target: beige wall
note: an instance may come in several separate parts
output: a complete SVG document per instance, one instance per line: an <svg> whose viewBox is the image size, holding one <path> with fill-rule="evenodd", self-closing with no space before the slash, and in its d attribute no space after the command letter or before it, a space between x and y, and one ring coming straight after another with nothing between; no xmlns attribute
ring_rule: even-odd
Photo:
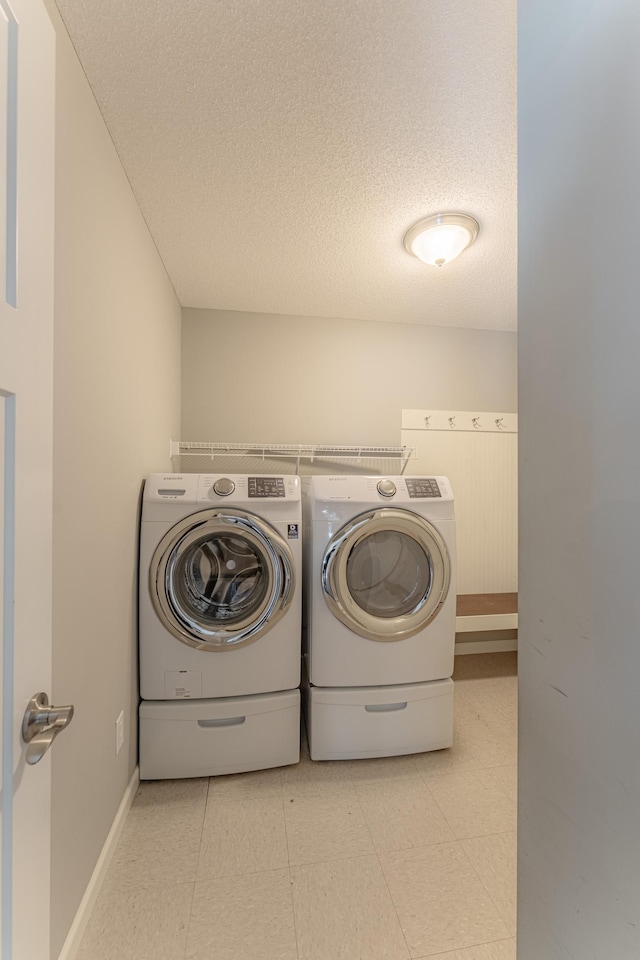
<svg viewBox="0 0 640 960"><path fill-rule="evenodd" d="M53 703L75 703L75 720L52 752L52 956L57 958L136 763L136 554L138 498L143 477L151 471L168 469L168 439L177 435L179 419L180 308L138 208L80 66L54 7L48 6L58 34L56 110L56 217L54 382L54 574ZM115 756L115 720L121 709L125 717L125 745Z"/></svg>
<svg viewBox="0 0 640 960"><path fill-rule="evenodd" d="M638 173L640 166L640 87L637 64L640 9L636 0L593 0L585 6L570 0L520 0L519 107L520 413L519 417L521 558L519 614L520 701L520 771L518 960L631 960L640 957L640 850L639 699L640 655L640 446L638 438L640 331L637 217L640 212Z"/></svg>
<svg viewBox="0 0 640 960"><path fill-rule="evenodd" d="M484 409L509 412L516 411L516 334L366 321L296 317L196 309L183 310L182 363L182 439L201 441L399 445L402 408Z"/></svg>

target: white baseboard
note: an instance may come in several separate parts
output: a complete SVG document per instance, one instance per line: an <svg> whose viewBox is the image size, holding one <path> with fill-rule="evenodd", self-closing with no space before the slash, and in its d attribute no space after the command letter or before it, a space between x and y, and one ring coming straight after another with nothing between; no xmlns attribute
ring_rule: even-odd
<svg viewBox="0 0 640 960"><path fill-rule="evenodd" d="M122 831L129 811L133 803L140 780L138 767L136 767L127 787L81 902L62 949L57 960L74 960L97 898L103 883L114 852Z"/></svg>
<svg viewBox="0 0 640 960"><path fill-rule="evenodd" d="M475 654L505 652L517 651L518 647L518 641L516 637L511 639L492 639L488 640L458 641L455 644L455 656L470 654Z"/></svg>

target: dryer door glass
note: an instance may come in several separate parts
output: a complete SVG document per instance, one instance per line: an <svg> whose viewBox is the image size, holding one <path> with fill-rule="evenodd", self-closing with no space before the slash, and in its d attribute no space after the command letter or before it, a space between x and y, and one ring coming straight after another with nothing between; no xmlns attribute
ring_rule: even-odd
<svg viewBox="0 0 640 960"><path fill-rule="evenodd" d="M451 566L448 551L443 538L436 528L423 517L401 508L384 508L359 515L339 530L327 545L322 568L322 583L326 602L336 617L356 633L374 641L396 641L412 636L422 630L440 612L448 594L451 577Z"/></svg>
<svg viewBox="0 0 640 960"><path fill-rule="evenodd" d="M241 510L204 510L178 523L166 534L155 551L150 568L149 583L151 598L156 612L169 631L179 640L198 649L223 650L248 644L265 634L285 613L292 600L295 583L291 550L278 532L265 521Z"/></svg>
<svg viewBox="0 0 640 960"><path fill-rule="evenodd" d="M429 595L433 581L433 565L431 557L415 539L395 530L384 530L360 539L348 555L346 570L347 583L350 594L363 610L375 617L390 618L409 615L421 607Z"/></svg>

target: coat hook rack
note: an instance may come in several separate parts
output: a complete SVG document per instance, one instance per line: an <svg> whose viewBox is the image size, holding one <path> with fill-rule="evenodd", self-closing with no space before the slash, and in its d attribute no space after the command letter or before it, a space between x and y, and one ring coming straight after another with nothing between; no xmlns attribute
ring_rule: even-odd
<svg viewBox="0 0 640 960"><path fill-rule="evenodd" d="M443 431L447 432L454 431L459 434L468 433L486 434L491 433L514 434L518 429L518 418L516 413L505 413L497 411L485 411L477 412L477 408L468 411L452 410L432 410L428 409L402 410L402 430L420 430L432 433Z"/></svg>

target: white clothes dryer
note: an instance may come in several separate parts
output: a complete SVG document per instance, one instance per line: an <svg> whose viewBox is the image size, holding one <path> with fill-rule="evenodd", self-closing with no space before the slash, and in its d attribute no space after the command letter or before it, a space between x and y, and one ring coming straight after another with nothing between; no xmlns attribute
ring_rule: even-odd
<svg viewBox="0 0 640 960"><path fill-rule="evenodd" d="M322 687L380 685L427 681L451 677L454 657L456 589L454 500L450 485L445 477L397 477L331 476L303 478L304 522L305 526L307 663L310 683Z"/></svg>
<svg viewBox="0 0 640 960"><path fill-rule="evenodd" d="M305 653L309 683L306 693L307 727L312 760L339 759L398 755L450 747L453 740L453 670L455 641L456 557L454 503L450 484L445 477L389 477L337 476L303 478L303 511L305 555Z"/></svg>
<svg viewBox="0 0 640 960"><path fill-rule="evenodd" d="M140 542L139 620L140 690L143 700L195 699L239 696L294 689L300 683L301 606L301 496L298 476L154 474L147 479L143 495Z"/></svg>

